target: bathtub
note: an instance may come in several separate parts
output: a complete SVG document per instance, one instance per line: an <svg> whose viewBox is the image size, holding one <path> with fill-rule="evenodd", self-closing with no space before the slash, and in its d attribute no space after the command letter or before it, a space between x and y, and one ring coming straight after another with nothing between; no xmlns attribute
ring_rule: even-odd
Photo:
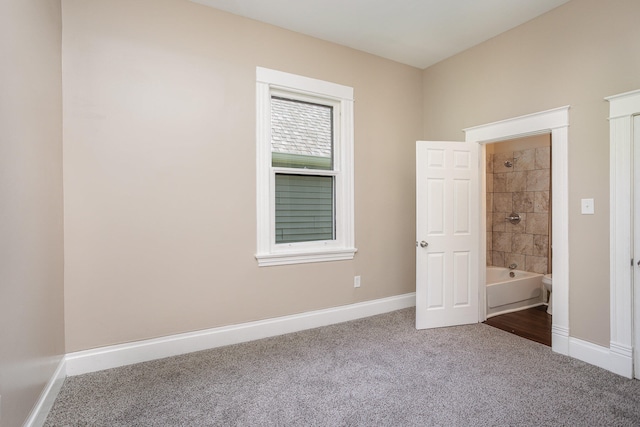
<svg viewBox="0 0 640 427"><path fill-rule="evenodd" d="M511 278L509 274L511 270L507 268L487 266L486 281L487 318L508 312L516 311L544 304L543 293L542 274L533 273L517 270L513 270L515 277Z"/></svg>

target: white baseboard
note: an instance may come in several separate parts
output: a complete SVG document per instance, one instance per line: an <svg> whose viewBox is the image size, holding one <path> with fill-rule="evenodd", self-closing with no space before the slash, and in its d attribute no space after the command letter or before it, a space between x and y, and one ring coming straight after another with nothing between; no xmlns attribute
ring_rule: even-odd
<svg viewBox="0 0 640 427"><path fill-rule="evenodd" d="M552 328L552 347L553 351L565 355L569 355L569 332L568 328L553 325Z"/></svg>
<svg viewBox="0 0 640 427"><path fill-rule="evenodd" d="M629 346L620 344L614 342L610 342L611 367L611 371L627 378L633 378L633 348Z"/></svg>
<svg viewBox="0 0 640 427"><path fill-rule="evenodd" d="M343 322L385 313L415 306L415 292L403 295L293 315L188 333L83 351L67 354L60 362L23 427L39 427L43 425L67 375L72 376L182 354L254 340ZM633 353L632 348L612 342L608 348L575 338L569 337L568 329L554 326L552 330L554 351L583 361L632 379L633 371Z"/></svg>
<svg viewBox="0 0 640 427"><path fill-rule="evenodd" d="M293 315L187 333L82 351L66 354L66 374L72 376L198 351L315 328L357 319L415 306L415 292L402 295Z"/></svg>
<svg viewBox="0 0 640 427"><path fill-rule="evenodd" d="M599 367L627 378L632 378L633 374L633 352L631 347L611 342L609 348L576 338L569 336L569 332L567 328L558 326L552 326L552 348L554 352L569 356Z"/></svg>
<svg viewBox="0 0 640 427"><path fill-rule="evenodd" d="M66 377L66 362L64 357L63 357L51 378L46 385L41 394L40 397L34 406L29 416L25 422L23 427L41 427L46 420L47 416L55 401Z"/></svg>
<svg viewBox="0 0 640 427"><path fill-rule="evenodd" d="M610 351L608 348L576 338L569 338L569 356L610 371Z"/></svg>
<svg viewBox="0 0 640 427"><path fill-rule="evenodd" d="M71 376L203 350L315 328L385 313L415 306L415 292L392 297L293 315L181 334L66 354L59 364L24 425L26 427L38 427L43 425L67 375ZM569 337L568 329L554 326L552 330L554 351L584 361L628 378L632 378L632 348L612 342L608 348L575 338Z"/></svg>
<svg viewBox="0 0 640 427"><path fill-rule="evenodd" d="M610 343L610 348L605 347L576 338L569 338L569 356L599 367L609 371L628 378L632 378L633 369L632 358L632 349L626 346Z"/></svg>

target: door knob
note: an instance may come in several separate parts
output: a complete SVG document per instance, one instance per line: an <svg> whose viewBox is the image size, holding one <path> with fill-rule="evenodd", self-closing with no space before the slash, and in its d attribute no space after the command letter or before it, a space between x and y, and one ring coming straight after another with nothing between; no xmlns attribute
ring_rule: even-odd
<svg viewBox="0 0 640 427"><path fill-rule="evenodd" d="M420 244L421 247L424 248L428 246L428 243L425 241L421 241Z"/></svg>

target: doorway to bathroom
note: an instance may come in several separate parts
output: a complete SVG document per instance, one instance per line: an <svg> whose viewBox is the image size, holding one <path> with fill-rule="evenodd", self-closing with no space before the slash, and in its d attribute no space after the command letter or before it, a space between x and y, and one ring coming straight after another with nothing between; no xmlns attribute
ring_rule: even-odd
<svg viewBox="0 0 640 427"><path fill-rule="evenodd" d="M486 254L487 278L485 287L487 324L550 346L551 342L552 309L548 306L548 292L542 282L551 283L551 199L551 133L536 135L493 143L484 145L486 204Z"/></svg>
<svg viewBox="0 0 640 427"><path fill-rule="evenodd" d="M479 144L480 148L492 143L543 134L551 134L553 162L551 166L552 170L552 242L553 254L552 259L553 281L552 303L553 307L552 326L552 351L565 355L569 354L569 256L568 245L569 239L568 214L569 210L568 175L569 106L557 108L464 129L466 142ZM482 220L480 226L481 231L480 236L481 244L479 248L480 263L481 267L478 271L479 283L478 291L479 303L479 318L481 322L487 320L486 305L486 221ZM481 162L481 178L485 173L485 163ZM481 211L486 212L485 200L483 200ZM483 185L482 194L486 191ZM486 150L481 150L484 156Z"/></svg>
<svg viewBox="0 0 640 427"><path fill-rule="evenodd" d="M476 243L466 252L474 261L468 270L469 274L443 275L428 268L428 256L436 250L424 238L430 236L424 222L427 214L442 211L425 209L429 198L424 186L425 181L420 173L425 166L442 163L445 157L459 160L458 169L466 170L475 163L476 177L469 185L470 191L461 193L481 195L485 194L485 145L497 142L543 134L551 134L553 163L552 168L553 181L552 202L553 291L552 296L553 311L552 324L552 351L569 355L569 283L568 170L569 106L557 108L464 129L466 143L448 143L448 147L460 152L450 157L435 153L430 161L423 162L419 151L417 157L417 173L416 276L416 325L417 329L480 322L487 320L486 297L486 222L483 218L486 211L486 201L484 197L475 197L482 200L477 204L472 201L459 205L462 214L466 212L474 215L461 215L461 218L477 218L468 221L475 229L461 234L472 236ZM455 299L443 297L445 292L455 293L456 289L469 296L468 301L455 304ZM478 314L459 321L453 314L461 307L470 308ZM463 152L482 152L482 161L478 163L478 156L472 156L475 160L471 162L462 160L471 158ZM430 323L434 316L443 321L435 325ZM418 141L417 146L428 146L428 142ZM454 222L452 215L438 216L438 218L449 218ZM476 150L464 145L474 145L482 149ZM426 322L419 322L419 317Z"/></svg>

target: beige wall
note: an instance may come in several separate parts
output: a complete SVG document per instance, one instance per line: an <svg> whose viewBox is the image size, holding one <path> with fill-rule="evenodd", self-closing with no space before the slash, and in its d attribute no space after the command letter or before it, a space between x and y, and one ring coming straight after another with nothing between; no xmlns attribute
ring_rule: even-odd
<svg viewBox="0 0 640 427"><path fill-rule="evenodd" d="M183 0L98 1L64 0L64 50L61 54L61 11L59 1L11 0L0 5L0 172L0 232L2 236L0 264L0 393L2 397L2 426L22 424L64 352L352 303L414 291L414 253L415 203L414 140L419 139L463 139L462 128L570 104L570 335L608 346L608 129L606 96L640 88L640 57L637 53L639 3L634 0L577 0L422 72L360 52L223 13ZM255 66L262 66L354 86L356 98L356 258L349 262L258 268L255 261ZM61 78L65 86L65 232L66 280L63 312L62 141ZM579 215L579 199L595 197L596 216ZM362 276L362 288L352 288L355 274ZM66 71L61 75L61 55Z"/></svg>
<svg viewBox="0 0 640 427"><path fill-rule="evenodd" d="M415 222L414 146L422 131L422 73L418 69L208 8L185 0L141 1L63 0L65 247L65 303L67 352L330 307L412 292L415 286L414 236ZM355 95L355 220L357 253L353 261L258 268L254 255L256 250L255 117L255 66L260 66L353 86ZM362 288L353 289L353 275L362 275Z"/></svg>
<svg viewBox="0 0 640 427"><path fill-rule="evenodd" d="M0 2L0 365L1 425L6 427L22 425L64 354L63 287L62 138L61 53L61 13L59 1L37 0L11 0Z"/></svg>
<svg viewBox="0 0 640 427"><path fill-rule="evenodd" d="M424 136L428 139L463 139L463 128L562 106L570 105L569 152L569 234L570 273L569 296L570 335L609 347L609 229L608 104L603 97L640 88L640 56L638 52L640 4L637 0L574 0L519 27L429 68L424 71ZM595 198L595 215L580 215L580 198Z"/></svg>

